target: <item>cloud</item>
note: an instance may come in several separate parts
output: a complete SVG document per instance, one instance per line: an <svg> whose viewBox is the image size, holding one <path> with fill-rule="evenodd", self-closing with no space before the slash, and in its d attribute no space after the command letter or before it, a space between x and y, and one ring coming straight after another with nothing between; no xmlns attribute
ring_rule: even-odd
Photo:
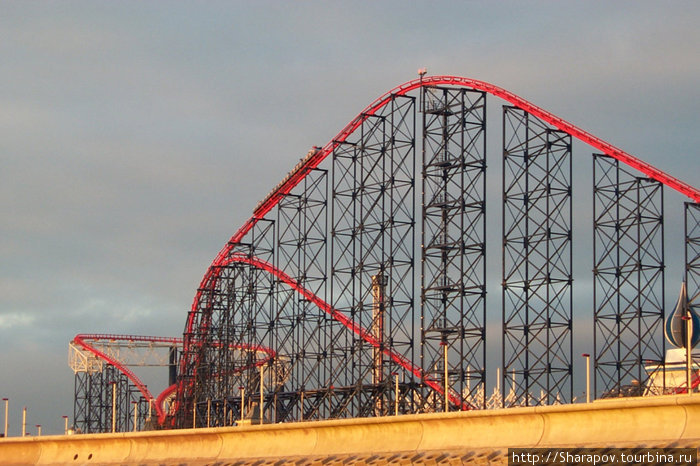
<svg viewBox="0 0 700 466"><path fill-rule="evenodd" d="M35 316L14 312L7 314L0 314L0 329L7 330L18 327L29 327L33 325L36 320Z"/></svg>

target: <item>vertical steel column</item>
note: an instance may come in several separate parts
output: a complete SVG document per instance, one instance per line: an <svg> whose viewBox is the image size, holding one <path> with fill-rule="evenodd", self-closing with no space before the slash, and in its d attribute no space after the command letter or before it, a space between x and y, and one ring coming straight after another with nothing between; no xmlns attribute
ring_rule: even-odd
<svg viewBox="0 0 700 466"><path fill-rule="evenodd" d="M192 383L191 399L181 400L182 407L178 414L178 426L191 428L194 417L192 409L197 409L197 427L206 426L208 404L222 405L228 395L238 393L238 386L245 385L247 393L255 393L259 388L257 365L261 360L270 357L260 348L270 348L273 341L274 320L276 311L275 282L269 274L252 266L235 262L228 263L224 262L211 272L214 277L207 288L200 290L202 297L198 304L198 323L195 327L196 335L184 335L194 341L189 350L193 353L187 359L191 364L180 377L186 383ZM238 244L231 254L244 254L274 264L276 242L275 221L261 218L250 231L247 242ZM268 375L271 379L265 386L270 387L275 371L269 370Z"/></svg>
<svg viewBox="0 0 700 466"><path fill-rule="evenodd" d="M237 393L237 386L245 386L251 400L259 400L261 389L268 389L275 384L274 377L275 371L267 369L276 362L269 360L269 355L262 350L253 348L272 348L276 314L275 279L265 271L246 265L240 265L243 271L241 275L242 281L235 291L240 297L241 303L238 309L242 314L238 316L223 312L219 314L226 317L219 327L227 333L231 322L238 324L237 332L233 335L233 340L220 341L222 345L230 344L239 345L242 349L233 353L236 357L231 364L221 368L222 373L235 374L232 381L227 379L222 391L209 398L220 400L227 394ZM250 243L239 245L248 248L248 254L271 264L275 264L276 238L276 224L274 220L260 219L249 233ZM259 406L259 401L252 404L252 411L258 416L272 411L265 406ZM266 359L264 387L260 385L260 370L257 364ZM206 399L200 399L199 403L203 416L198 416L202 421L202 425L206 425ZM267 405L271 398L263 396L263 401ZM218 354L224 353L219 350Z"/></svg>
<svg viewBox="0 0 700 466"><path fill-rule="evenodd" d="M636 177L622 168L619 162L607 156L594 154L593 159L594 187L594 368L594 395L600 397L641 395L650 375L645 369L645 363L650 368L662 367L665 348L663 333L664 301L663 184L646 178Z"/></svg>
<svg viewBox="0 0 700 466"><path fill-rule="evenodd" d="M116 431L125 432L132 429L133 423L131 412L131 402L139 399L140 393L129 381L126 375L120 372L110 364L105 364L98 370L79 372L75 372L74 414L73 418L76 429L83 433L97 433L110 432L112 424L112 384L116 384L117 388L116 421Z"/></svg>
<svg viewBox="0 0 700 466"><path fill-rule="evenodd" d="M355 133L336 148L332 156L331 241L331 304L346 315L359 327L369 329L375 324L372 309L372 275L386 276L387 305L384 314L386 333L384 345L409 360L413 358L414 252L415 195L415 97L393 96L390 103L380 113L368 116ZM388 373L403 370L396 362L385 357L380 363L385 376L376 384L377 362L373 346L335 321L329 321L328 357L332 359L329 380L322 385L328 391L323 395L330 410L318 417L368 416L382 414L375 411L380 399L385 400L381 405L386 407L394 392ZM407 379L412 380L413 374L407 374Z"/></svg>
<svg viewBox="0 0 700 466"><path fill-rule="evenodd" d="M485 382L485 298L486 294L485 225L485 190L486 100L485 93L461 89L436 87L423 89L422 235L421 266L421 365L425 376L449 384L452 394L470 404L483 406L483 398L479 401ZM429 411L445 411L445 397L426 389L423 409ZM446 345L447 358L443 357Z"/></svg>
<svg viewBox="0 0 700 466"><path fill-rule="evenodd" d="M685 279L689 306L696 314L700 315L700 204L688 202L684 204L685 212Z"/></svg>
<svg viewBox="0 0 700 466"><path fill-rule="evenodd" d="M122 373L113 366L106 365L107 376L108 382L113 382L117 385L116 426L117 432L128 432L133 430L133 425L132 406L131 401L136 401L140 393L129 381L126 375Z"/></svg>
<svg viewBox="0 0 700 466"><path fill-rule="evenodd" d="M278 267L284 270L301 285L323 299L326 299L327 257L327 213L328 181L327 170L315 169L308 174L300 186L278 203ZM275 319L275 338L274 347L289 366L289 377L284 384L278 384L275 391L281 404L278 410L277 422L302 419L301 393L307 387L319 387L322 381L321 351L325 344L322 324L327 318L324 312L283 284L278 284L278 314Z"/></svg>
<svg viewBox="0 0 700 466"><path fill-rule="evenodd" d="M111 429L111 393L106 386L110 376L107 371L109 366L104 365L100 370L80 372L75 372L74 418L74 425L81 433L95 433L106 432Z"/></svg>
<svg viewBox="0 0 700 466"><path fill-rule="evenodd" d="M573 391L572 364L572 281L571 136L561 131L555 130L537 118L520 109L504 105L503 112L503 299L503 357L502 386L505 394L507 380L515 386L515 398L503 405L537 405L571 401Z"/></svg>
<svg viewBox="0 0 700 466"><path fill-rule="evenodd" d="M85 425L86 425L89 411L89 399L88 395L89 371L79 371L74 373L74 400L73 423L76 428L80 428L82 432Z"/></svg>
<svg viewBox="0 0 700 466"><path fill-rule="evenodd" d="M373 299L372 322L370 333L380 343L379 347L375 347L373 351L373 364L372 385L381 385L385 377L384 370L384 355L382 351L383 346L386 344L385 339L386 330L385 325L385 313L387 305L387 297L386 292L387 280L384 275L379 274L371 277L372 281L372 295ZM375 415L380 416L385 415L384 397L381 397L376 400L375 409Z"/></svg>

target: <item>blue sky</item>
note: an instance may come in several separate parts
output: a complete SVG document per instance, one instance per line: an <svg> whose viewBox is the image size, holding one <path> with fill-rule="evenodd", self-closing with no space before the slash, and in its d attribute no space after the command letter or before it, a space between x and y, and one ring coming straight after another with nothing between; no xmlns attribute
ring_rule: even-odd
<svg viewBox="0 0 700 466"><path fill-rule="evenodd" d="M19 433L22 405L29 406L30 424L45 424L44 433L62 430L62 414L72 414L73 375L67 365L67 343L78 332L180 335L197 286L210 261L260 200L313 145L324 145L361 109L384 91L415 77L417 68L426 66L430 74L453 74L490 81L520 95L690 184L699 185L700 103L700 7L697 2L624 1L620 2L373 2L3 2L0 6L0 361L0 395L11 399L11 435ZM666 191L668 260L680 257L681 219L682 197ZM583 202L590 198L590 148L577 144L574 156L580 170L580 218L590 216ZM675 290L681 267L668 261L668 288ZM489 166L498 167L498 139L489 146ZM498 99L490 99L490 114L500 113ZM584 257L578 268L590 272ZM492 286L490 296L501 295Z"/></svg>

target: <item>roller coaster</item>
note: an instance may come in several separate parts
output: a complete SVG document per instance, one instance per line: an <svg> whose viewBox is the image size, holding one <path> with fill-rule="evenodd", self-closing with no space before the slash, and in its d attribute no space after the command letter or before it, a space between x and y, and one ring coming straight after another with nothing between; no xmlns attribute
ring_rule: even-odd
<svg viewBox="0 0 700 466"><path fill-rule="evenodd" d="M236 422L282 422L486 408L486 296L486 240L502 242L501 386L511 385L513 396L502 400L503 407L573 402L573 286L572 137L593 148L593 256L594 396L620 395L633 380L642 385L659 378L648 369L664 371L664 185L686 197L684 254L688 312L696 312L700 287L700 191L506 90L486 82L454 76L421 76L379 96L323 147L314 147L255 208L251 217L229 239L205 273L188 313L182 338L78 334L71 343L71 364L76 376L74 414L76 426L83 432L232 425ZM486 232L486 187L498 183L486 177L486 95L502 100L502 236ZM129 366L140 365L115 351L139 346L168 352L159 365L169 367L169 384L156 398Z"/></svg>

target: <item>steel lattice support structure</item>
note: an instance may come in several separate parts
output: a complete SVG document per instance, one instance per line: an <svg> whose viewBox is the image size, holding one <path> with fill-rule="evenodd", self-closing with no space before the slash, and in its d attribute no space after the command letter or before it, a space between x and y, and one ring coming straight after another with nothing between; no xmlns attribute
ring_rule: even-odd
<svg viewBox="0 0 700 466"><path fill-rule="evenodd" d="M385 110L372 115L353 136L338 146L331 159L331 170L320 168L309 171L302 182L278 201L276 219L258 219L248 235L249 241L235 243L210 271L198 293L195 331L184 337L198 343L185 349L185 365L180 381L193 387L183 405L196 406L197 414L185 408L179 412L179 426L223 425L244 413L260 422L260 371L263 366L263 422L385 415L394 402L394 374L406 370L396 361L413 361L414 349L415 137L415 97L397 96ZM350 322L341 322L265 270L233 259L243 257L284 269L295 285L332 304L334 311L349 316ZM402 375L401 392L402 410L414 411L419 383L411 373ZM373 293L373 280L381 276L383 299L379 303ZM374 347L360 331L350 332L347 328L370 329L370 337L380 342ZM241 408L242 392L247 393L245 407Z"/></svg>
<svg viewBox="0 0 700 466"><path fill-rule="evenodd" d="M700 204L696 203L684 203L685 213L685 280L687 288L688 302L690 307L694 310L696 314L700 315Z"/></svg>
<svg viewBox="0 0 700 466"><path fill-rule="evenodd" d="M349 331L338 321L330 320L328 326L330 376L321 387L344 387L342 397L330 390L328 397L334 397L320 418L386 415L395 393L391 374L404 371L396 362L382 354L386 348L411 361L415 350L414 329L415 157L415 97L395 96L383 110L367 117L353 135L338 145L332 155L332 175L330 249L330 282L331 306L350 317L353 324L370 331L380 345L374 347L358 334ZM380 280L387 296L386 302L376 303L373 294L373 276ZM403 385L410 386L415 382L413 374L406 374Z"/></svg>
<svg viewBox="0 0 700 466"><path fill-rule="evenodd" d="M421 285L421 359L423 372L446 385L463 400L473 400L485 390L486 248L485 216L486 144L486 96L484 92L442 87L425 87L423 91L423 166ZM426 391L426 409L433 411L450 410L450 402L445 406L446 397L430 396ZM445 345L448 349L445 361Z"/></svg>
<svg viewBox="0 0 700 466"><path fill-rule="evenodd" d="M275 282L272 277L260 270L248 265L224 260L215 271L215 278L209 286L199 290L203 293L199 312L201 320L197 330L203 333L198 338L200 344L188 350L195 352L194 367L188 368L187 383L192 383L194 387L188 405L196 407L196 414L191 409L180 412L180 423L184 426L215 426L224 424L227 413L233 412L239 417L241 412L240 401L237 395L243 390L249 394L248 412L250 416L260 412L259 401L253 394L260 391L260 366L267 367L268 386L277 386L275 352L270 349L273 342L276 305ZM263 219L257 223L250 236L250 241L236 245L232 253L261 258L273 263L276 246L275 221Z"/></svg>
<svg viewBox="0 0 700 466"><path fill-rule="evenodd" d="M551 127L527 112L510 106L504 106L503 113L503 366L502 381L505 389L507 379L515 388L515 398L511 403L528 405L549 404L557 401L570 402L573 390L572 363L572 278L571 136Z"/></svg>
<svg viewBox="0 0 700 466"><path fill-rule="evenodd" d="M307 300L299 298L297 293L284 284L278 283L278 306L279 312L275 329L275 348L290 358L291 370L288 382L275 388L281 406L276 415L276 422L309 418L309 413L304 414L305 406L314 397L302 396L308 386L313 388L322 386L323 381L327 380L332 370L323 354L323 348L328 347L328 316ZM315 169L304 178L303 184L279 202L278 209L278 265L283 266L297 282L317 295L326 298L327 266L328 209L326 200L328 191L328 170ZM313 401L309 409L313 412L315 408Z"/></svg>
<svg viewBox="0 0 700 466"><path fill-rule="evenodd" d="M74 387L74 428L83 433L103 433L112 431L113 411L115 415L115 432L126 432L134 429L133 409L133 403L139 403L139 409L137 413L137 429L143 429L148 413L148 405L135 387L129 383L127 376L119 371L113 365L105 364L100 370L76 372ZM116 392L116 400L112 397ZM117 386L114 392L113 386Z"/></svg>
<svg viewBox="0 0 700 466"><path fill-rule="evenodd" d="M652 367L662 367L665 348L663 333L664 305L664 271L663 186L660 182L633 175L622 167L618 161L606 156L593 154L594 184L594 349L594 395L599 396L618 396L639 393L650 375L645 369L645 363Z"/></svg>
<svg viewBox="0 0 700 466"><path fill-rule="evenodd" d="M504 89L482 81L451 76L433 76L407 82L378 97L324 146L313 148L261 202L214 259L199 286L186 322L177 383L168 393L177 393L168 425L182 427L227 425L244 416L258 423L385 415L397 408L400 413L484 407L485 357L486 262L485 197L486 94L492 94L514 106L504 108L503 211L503 383L515 384L515 404L566 402L572 397L572 261L571 140L573 136L630 167L700 202L699 191ZM652 184L639 181L636 224L641 236L634 239L644 266L633 272L614 266L613 276L636 276L638 283L654 282L660 269L657 250L659 235L653 220L657 196ZM654 286L637 286L644 323L636 334L640 338L655 338L659 304ZM627 366L623 354L602 351L595 363ZM596 281L608 280L608 255L596 255ZM416 99L410 93L421 92L422 135L416 131ZM602 297L596 312L602 326L608 311ZM422 138L422 163L416 167L416 139ZM421 270L416 269L417 233L421 238ZM615 243L598 241L598 252L621 247ZM633 205L634 199L616 194L617 205ZM608 207L603 185L595 202ZM606 231L608 219L603 215L595 231ZM638 343L644 356L655 342ZM416 217L416 203L421 201L421 219ZM415 190L421 174L422 196Z"/></svg>
<svg viewBox="0 0 700 466"><path fill-rule="evenodd" d="M145 385L130 368L137 367L157 367L168 368L170 385L174 384L176 377L177 346L181 344L181 340L176 338L111 334L77 334L69 345L69 365L75 374L74 395L74 409L75 427L82 432L109 432L112 428L113 391L116 386L115 421L115 431L132 431L136 422L136 430L150 429L157 426L159 414L168 403L167 399L161 400L160 406Z"/></svg>

